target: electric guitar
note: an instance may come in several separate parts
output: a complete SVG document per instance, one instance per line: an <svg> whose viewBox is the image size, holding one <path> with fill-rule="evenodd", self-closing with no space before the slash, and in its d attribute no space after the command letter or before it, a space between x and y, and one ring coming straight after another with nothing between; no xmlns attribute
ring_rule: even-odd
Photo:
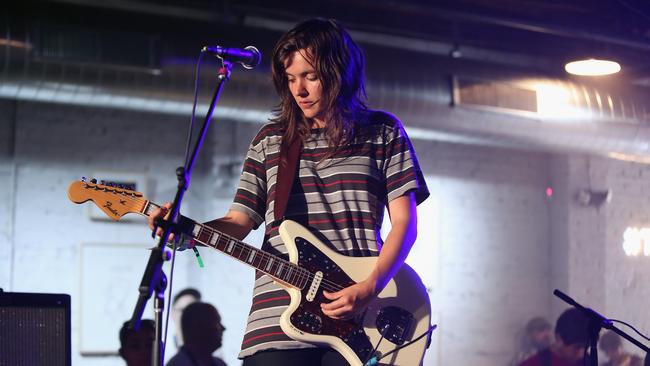
<svg viewBox="0 0 650 366"><path fill-rule="evenodd" d="M288 251L289 260L268 253L185 217L181 217L179 223L183 232L192 237L195 241L224 253L272 277L287 290L291 298L290 304L281 316L280 323L282 330L290 337L296 340L335 349L353 366L374 365L388 365L415 366L420 365L429 342L431 331L436 327L430 325L430 306L428 294L418 275L408 265L403 264L395 276L369 305L364 312L349 320L332 319L321 312L320 303L329 301L321 294L323 290L334 292L366 279L375 265L378 257L348 257L333 251L307 229L294 221L286 220L278 227L281 237ZM91 200L112 219L118 221L124 214L133 213L149 216L160 206L146 199L138 192L85 181L75 181L69 186L68 195L71 201L79 204Z"/></svg>

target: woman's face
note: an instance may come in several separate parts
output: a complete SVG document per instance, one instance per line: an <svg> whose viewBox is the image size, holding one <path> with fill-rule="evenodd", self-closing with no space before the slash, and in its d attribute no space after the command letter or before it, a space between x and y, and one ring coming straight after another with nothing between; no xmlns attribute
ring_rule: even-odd
<svg viewBox="0 0 650 366"><path fill-rule="evenodd" d="M309 53L305 50L298 50L289 56L285 62L285 70L289 88L292 95L306 118L313 119L317 127L321 127L325 125L324 117L325 113L322 97L322 84L316 71L307 58Z"/></svg>

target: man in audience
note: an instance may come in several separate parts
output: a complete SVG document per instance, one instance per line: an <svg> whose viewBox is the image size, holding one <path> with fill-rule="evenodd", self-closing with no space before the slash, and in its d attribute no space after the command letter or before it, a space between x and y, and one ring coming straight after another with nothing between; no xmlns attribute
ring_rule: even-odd
<svg viewBox="0 0 650 366"><path fill-rule="evenodd" d="M585 350L588 340L588 320L581 310L574 308L570 308L562 313L556 322L555 333L555 341L547 348L540 351L521 363L521 366L574 366L581 365L583 360Z"/></svg>
<svg viewBox="0 0 650 366"><path fill-rule="evenodd" d="M174 297L172 301L172 311L171 316L175 326L175 333L173 338L175 347L179 348L183 345L183 341L181 329L181 316L184 308L191 303L201 300L201 293L197 289L191 288L186 288L177 293Z"/></svg>
<svg viewBox="0 0 650 366"><path fill-rule="evenodd" d="M153 320L147 319L142 319L138 331L128 328L129 321L124 322L119 332L120 345L119 354L125 361L127 366L136 366L151 365L152 361L152 354L155 335L155 324Z"/></svg>
<svg viewBox="0 0 650 366"><path fill-rule="evenodd" d="M222 345L222 336L225 328L221 323L221 319L219 314L215 307L207 303L198 301L190 304L185 308L181 317L181 328L184 340L184 344L173 358L168 361L167 366L226 366L224 361L211 355Z"/></svg>
<svg viewBox="0 0 650 366"><path fill-rule="evenodd" d="M624 351L620 336L612 331L608 331L601 335L599 343L599 348L608 356L608 362L604 363L603 366L642 366L642 359L638 356Z"/></svg>

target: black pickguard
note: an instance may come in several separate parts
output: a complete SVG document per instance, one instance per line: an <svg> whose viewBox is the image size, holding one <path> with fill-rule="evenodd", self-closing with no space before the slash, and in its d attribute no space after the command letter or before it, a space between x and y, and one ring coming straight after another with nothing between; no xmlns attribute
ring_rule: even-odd
<svg viewBox="0 0 650 366"><path fill-rule="evenodd" d="M360 360L365 361L373 350L373 346L363 330L363 315L351 320L346 321L333 319L323 314L320 307L321 303L329 302L322 293L323 289L328 290L327 285L322 284L313 301L307 301L307 295L309 288L309 282L301 292L302 297L299 307L289 316L292 325L302 331L311 334L335 336L342 340L356 353ZM347 287L355 283L340 267L305 239L298 237L294 240L298 251L298 265L314 273L321 271L323 275L323 279L333 282L343 287Z"/></svg>

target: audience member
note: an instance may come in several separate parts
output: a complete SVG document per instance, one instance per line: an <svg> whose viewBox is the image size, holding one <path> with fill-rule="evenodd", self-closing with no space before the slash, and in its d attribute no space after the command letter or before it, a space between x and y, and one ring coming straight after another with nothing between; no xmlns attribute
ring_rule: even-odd
<svg viewBox="0 0 650 366"><path fill-rule="evenodd" d="M549 347L553 340L553 331L550 323L545 317L534 317L527 322L525 329L525 335L522 340L520 350L510 363L511 366L518 366L523 361L529 358L539 351Z"/></svg>
<svg viewBox="0 0 650 366"><path fill-rule="evenodd" d="M570 308L562 313L556 322L555 331L555 340L550 346L541 350L523 362L522 361L521 366L572 366L581 365L588 339L588 320L581 310L574 308Z"/></svg>
<svg viewBox="0 0 650 366"><path fill-rule="evenodd" d="M129 321L124 322L119 332L120 345L119 354L125 361L127 366L136 366L151 365L152 359L153 344L155 339L155 324L153 320L147 319L142 319L138 331L128 328Z"/></svg>
<svg viewBox="0 0 650 366"><path fill-rule="evenodd" d="M599 343L599 348L607 355L608 361L602 365L604 366L642 366L642 359L638 356L624 351L621 339L621 337L612 331L608 331L601 335Z"/></svg>
<svg viewBox="0 0 650 366"><path fill-rule="evenodd" d="M181 329L181 316L184 308L191 303L201 300L201 293L197 289L191 288L186 288L177 293L174 297L172 301L172 311L171 316L174 323L175 329L175 333L173 337L175 348L180 348L183 344L183 339Z"/></svg>
<svg viewBox="0 0 650 366"><path fill-rule="evenodd" d="M184 309L181 318L181 328L184 340L184 344L179 350L177 354L168 361L167 366L226 366L224 361L211 355L222 345L222 336L225 328L221 323L221 318L216 308L210 304L198 301L190 304Z"/></svg>

